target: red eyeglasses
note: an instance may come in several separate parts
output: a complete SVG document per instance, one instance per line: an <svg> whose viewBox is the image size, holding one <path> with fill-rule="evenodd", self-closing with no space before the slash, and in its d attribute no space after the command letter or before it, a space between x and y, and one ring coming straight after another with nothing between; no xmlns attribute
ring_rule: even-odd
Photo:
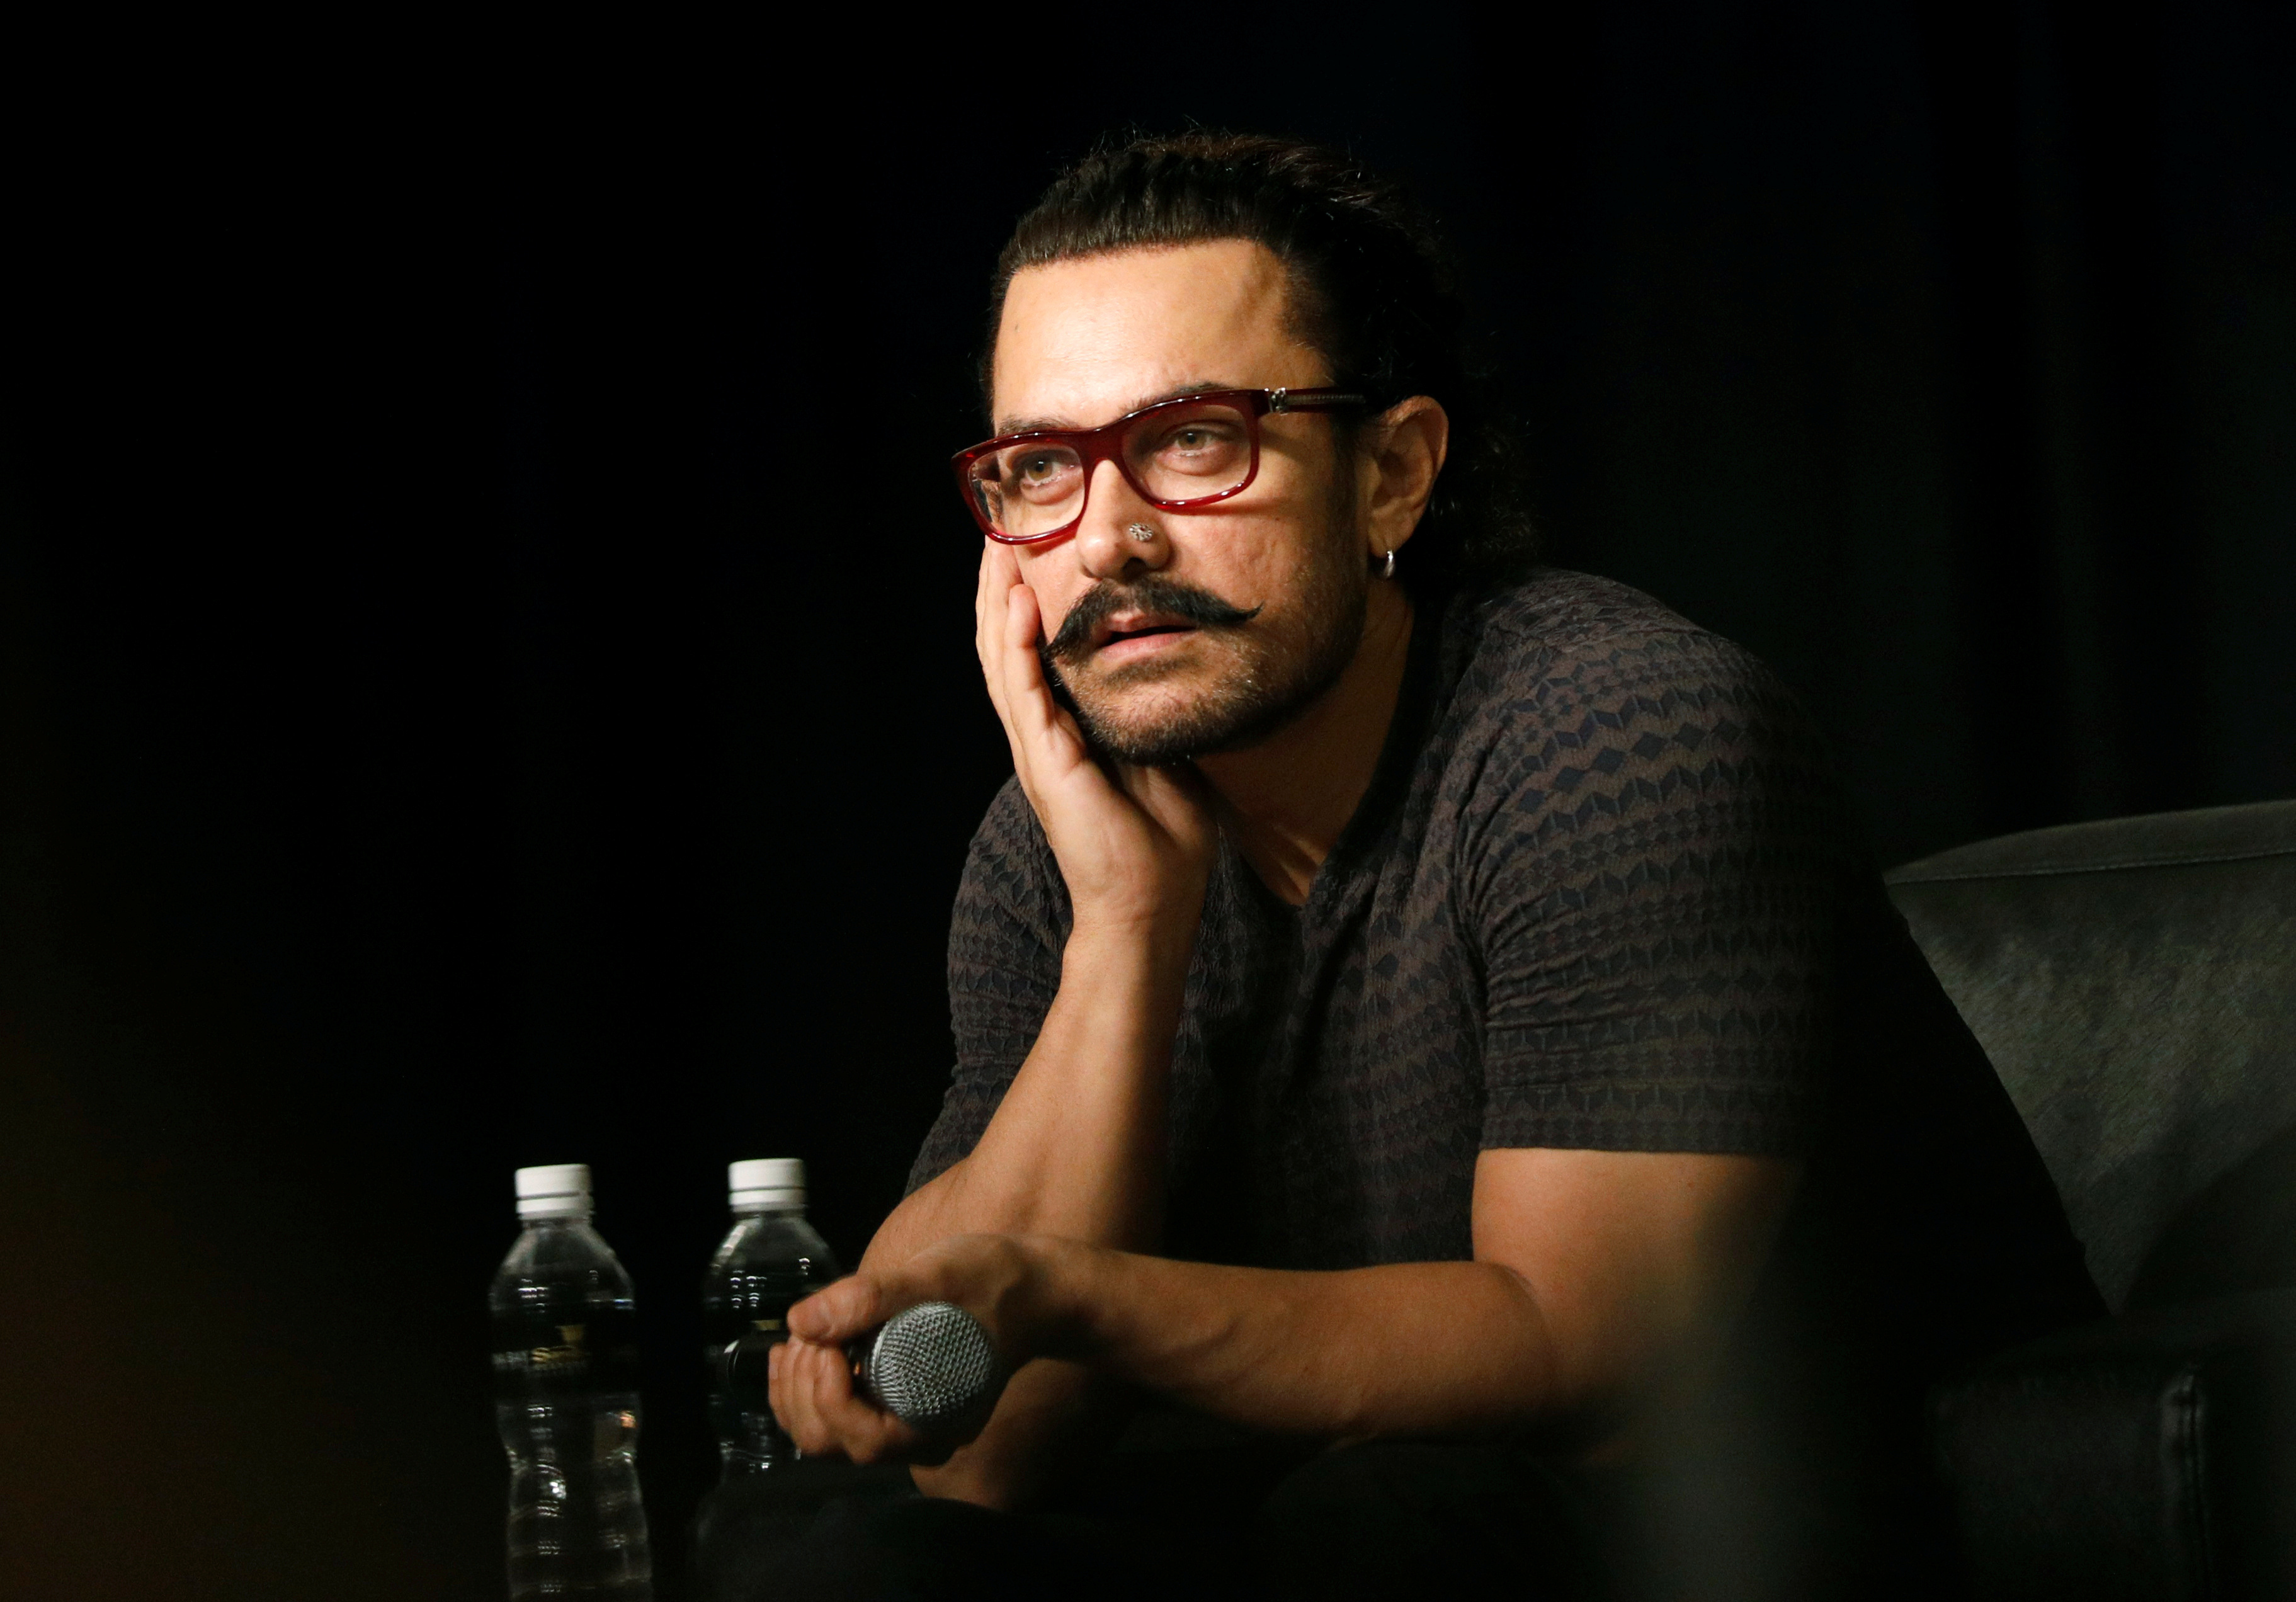
<svg viewBox="0 0 2296 1602"><path fill-rule="evenodd" d="M961 492L986 536L1001 543L1026 545L1070 534L1082 520L1092 477L1101 461L1112 461L1135 492L1162 511L1193 512L1240 493L1256 479L1259 457L1259 418L1267 414L1331 412L1366 406L1366 396L1327 388L1211 390L1157 403L1095 430L1031 430L993 439L957 453L953 461Z"/></svg>

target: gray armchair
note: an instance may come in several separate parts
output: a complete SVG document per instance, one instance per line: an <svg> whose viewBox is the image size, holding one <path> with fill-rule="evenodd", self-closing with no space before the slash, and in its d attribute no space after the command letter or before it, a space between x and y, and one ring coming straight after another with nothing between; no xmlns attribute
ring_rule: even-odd
<svg viewBox="0 0 2296 1602"><path fill-rule="evenodd" d="M1988 841L1908 865L1888 876L1891 893L1947 990L1989 1055L2048 1165L2113 1318L2013 1350L1937 1389L1932 1440L1955 1500L1976 1595L2029 1602L2296 1598L2296 801L2079 825Z"/></svg>

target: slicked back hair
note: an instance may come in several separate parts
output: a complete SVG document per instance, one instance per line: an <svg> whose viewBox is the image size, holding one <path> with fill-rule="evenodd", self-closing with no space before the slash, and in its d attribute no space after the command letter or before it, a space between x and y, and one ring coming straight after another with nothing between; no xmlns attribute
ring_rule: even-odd
<svg viewBox="0 0 2296 1602"><path fill-rule="evenodd" d="M1464 310L1433 226L1394 183L1335 152L1305 142L1262 136L1197 131L1103 144L1060 175L1016 226L996 265L980 378L988 398L996 333L1011 279L1027 267L1130 250L1239 239L1266 246L1287 268L1292 332L1325 359L1333 385L1369 395L1373 415L1413 395L1429 395L1443 406L1452 426L1447 460L1419 529L1398 554L1398 576L1423 599L1505 582L1537 563L1537 535L1523 502L1514 439L1465 365L1461 348ZM1343 446L1357 437L1353 419L1334 414Z"/></svg>

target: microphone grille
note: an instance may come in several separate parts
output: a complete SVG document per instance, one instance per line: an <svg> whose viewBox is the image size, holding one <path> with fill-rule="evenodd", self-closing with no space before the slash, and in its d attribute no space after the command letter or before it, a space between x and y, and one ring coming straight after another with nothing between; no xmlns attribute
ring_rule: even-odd
<svg viewBox="0 0 2296 1602"><path fill-rule="evenodd" d="M967 1411L997 1389L1003 1378L1001 1360L983 1327L961 1307L944 1302L921 1303L896 1315L882 1327L870 1343L862 1376L880 1404L913 1426L924 1427L947 1421Z"/></svg>

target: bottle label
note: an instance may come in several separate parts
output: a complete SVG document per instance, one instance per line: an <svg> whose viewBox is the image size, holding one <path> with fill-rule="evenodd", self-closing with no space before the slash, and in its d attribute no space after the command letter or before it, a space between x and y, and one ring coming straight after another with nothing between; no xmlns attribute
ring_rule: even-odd
<svg viewBox="0 0 2296 1602"><path fill-rule="evenodd" d="M534 1396L583 1392L633 1391L638 1388L639 1363L635 1316L629 1310L608 1307L575 1310L558 1313L521 1311L496 1315L492 1363L496 1393L501 1400L524 1400Z"/></svg>

